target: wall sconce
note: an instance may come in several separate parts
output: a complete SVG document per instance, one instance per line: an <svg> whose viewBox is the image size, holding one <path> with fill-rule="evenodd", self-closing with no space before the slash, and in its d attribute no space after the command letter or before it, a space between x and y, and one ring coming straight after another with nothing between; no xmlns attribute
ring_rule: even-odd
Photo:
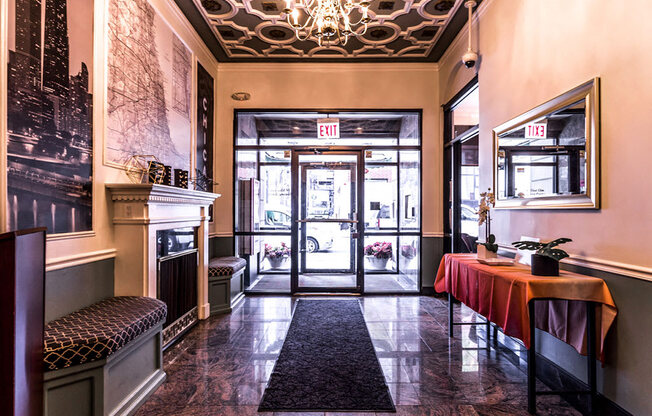
<svg viewBox="0 0 652 416"><path fill-rule="evenodd" d="M236 92L231 95L231 98L236 101L246 101L250 99L251 98L251 94L250 93L242 92Z"/></svg>

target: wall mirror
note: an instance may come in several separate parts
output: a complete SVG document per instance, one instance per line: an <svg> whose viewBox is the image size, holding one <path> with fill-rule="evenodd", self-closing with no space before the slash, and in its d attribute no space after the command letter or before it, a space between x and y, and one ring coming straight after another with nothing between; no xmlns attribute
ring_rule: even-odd
<svg viewBox="0 0 652 416"><path fill-rule="evenodd" d="M496 198L496 208L529 209L565 209L570 208L599 209L599 138L599 77L587 82L495 128L493 132L494 148L494 187Z"/></svg>

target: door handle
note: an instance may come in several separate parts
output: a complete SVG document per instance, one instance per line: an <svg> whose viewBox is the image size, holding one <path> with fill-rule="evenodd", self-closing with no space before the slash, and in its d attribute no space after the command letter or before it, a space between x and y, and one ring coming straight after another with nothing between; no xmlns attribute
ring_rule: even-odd
<svg viewBox="0 0 652 416"><path fill-rule="evenodd" d="M297 223L304 223L319 222L340 223L358 223L358 221L357 220L345 219L299 219L301 220L296 220Z"/></svg>
<svg viewBox="0 0 652 416"><path fill-rule="evenodd" d="M357 239L358 237L359 239L359 233L357 232L352 232L351 234L351 238Z"/></svg>

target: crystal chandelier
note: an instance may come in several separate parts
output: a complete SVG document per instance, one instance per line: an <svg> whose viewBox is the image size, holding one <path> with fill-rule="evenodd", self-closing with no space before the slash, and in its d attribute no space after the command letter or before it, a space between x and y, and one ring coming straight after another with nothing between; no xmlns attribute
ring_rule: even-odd
<svg viewBox="0 0 652 416"><path fill-rule="evenodd" d="M297 39L304 41L312 36L316 37L320 46L324 44L328 47L336 41L345 46L349 37L364 35L371 20L368 16L370 0L361 0L357 2L350 0L285 0L287 6L284 10L288 23L294 28ZM303 9L307 15L307 19L303 25L299 21L299 9ZM355 22L351 21L351 13L356 10L360 15L359 20ZM364 25L364 29L359 34L354 30L360 25Z"/></svg>

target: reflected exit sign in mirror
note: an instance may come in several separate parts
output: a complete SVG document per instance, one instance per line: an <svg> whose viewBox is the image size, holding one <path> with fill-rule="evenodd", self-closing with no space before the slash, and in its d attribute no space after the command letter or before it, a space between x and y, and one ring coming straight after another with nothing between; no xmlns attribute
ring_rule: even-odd
<svg viewBox="0 0 652 416"><path fill-rule="evenodd" d="M525 139L532 139L547 138L547 123L530 123L525 125Z"/></svg>
<svg viewBox="0 0 652 416"><path fill-rule="evenodd" d="M336 139L340 138L339 119L328 118L330 119L319 119L317 122L317 131L319 139Z"/></svg>

